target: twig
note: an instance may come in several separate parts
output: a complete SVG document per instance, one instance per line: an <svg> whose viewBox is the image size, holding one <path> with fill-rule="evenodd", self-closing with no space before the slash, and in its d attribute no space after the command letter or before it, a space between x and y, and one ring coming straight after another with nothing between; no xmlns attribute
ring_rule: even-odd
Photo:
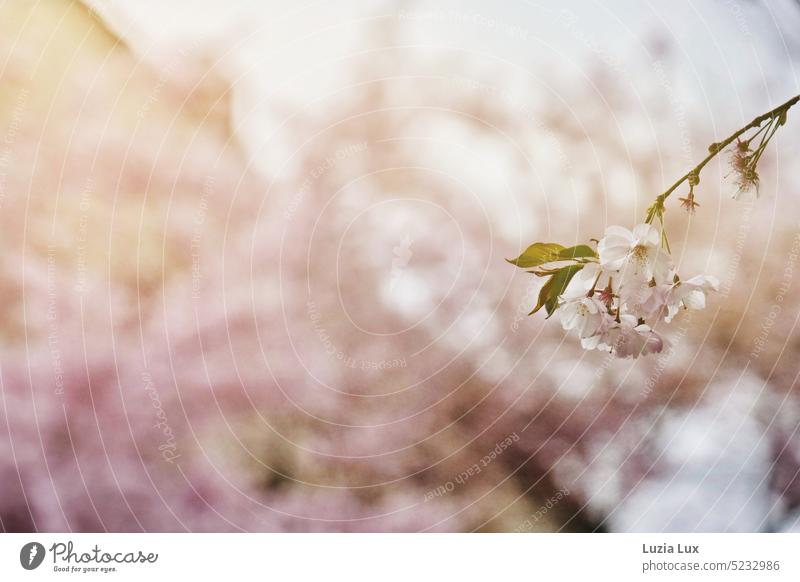
<svg viewBox="0 0 800 582"><path fill-rule="evenodd" d="M694 176L695 181L699 179L699 175L703 168L715 157L735 140L748 131L760 126L764 121L769 120L771 121L779 117L787 111L800 100L800 95L797 95L783 104L766 113L762 114L721 142L714 143L709 146L709 155L696 166L680 178L663 193L659 195L651 208L658 209L660 206L663 211L663 204L670 194L682 184ZM649 213L647 222L651 222L654 217L658 215L657 211L653 213Z"/></svg>

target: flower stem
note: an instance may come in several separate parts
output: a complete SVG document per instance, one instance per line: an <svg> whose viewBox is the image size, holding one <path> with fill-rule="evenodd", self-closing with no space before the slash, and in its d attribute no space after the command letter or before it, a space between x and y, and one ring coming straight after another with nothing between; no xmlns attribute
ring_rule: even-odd
<svg viewBox="0 0 800 582"><path fill-rule="evenodd" d="M715 157L735 140L748 131L760 126L764 121L768 120L773 121L785 113L800 100L800 95L797 95L783 104L757 117L723 141L712 144L709 148L709 155L696 166L680 178L663 193L656 198L655 205L663 207L663 203L673 191L693 176L698 177L702 169ZM773 134L779 124L776 123L772 131L767 133Z"/></svg>

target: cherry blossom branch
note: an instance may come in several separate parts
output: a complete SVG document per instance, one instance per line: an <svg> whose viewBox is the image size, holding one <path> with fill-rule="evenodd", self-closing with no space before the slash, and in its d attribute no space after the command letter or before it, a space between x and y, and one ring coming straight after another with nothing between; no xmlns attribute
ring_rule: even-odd
<svg viewBox="0 0 800 582"><path fill-rule="evenodd" d="M648 211L646 222L651 223L657 216L663 221L664 203L669 196L673 192L685 182L689 183L690 191L686 199L681 199L684 206L691 211L698 205L694 200L694 186L699 185L699 177L703 168L722 151L748 131L757 128L761 128L750 139L745 142L749 148L750 141L767 129L758 147L747 160L747 165L740 170L745 171L750 170L752 174L743 176L744 184L740 177L740 186L747 186L748 181L757 184L758 177L755 171L755 167L768 143L779 127L785 123L787 111L800 100L799 94L781 105L755 118L749 123L721 142L712 143L708 148L709 154L696 166L681 177L664 192L658 196ZM768 120L768 124L762 127L763 122Z"/></svg>
<svg viewBox="0 0 800 582"><path fill-rule="evenodd" d="M535 242L509 263L545 280L531 315L544 308L548 317L559 311L563 329L577 331L583 349L608 351L623 359L661 352L667 340L652 326L668 324L683 310L696 310L705 308L707 294L719 289L719 280L711 275L698 275L685 280L681 278L672 259L664 225L664 201L685 182L690 190L680 203L691 212L699 205L694 199L694 188L698 185L701 171L715 157L733 143L731 166L736 173L739 190L735 196L758 186L757 164L768 144L779 128L785 124L788 110L800 100L800 95L759 116L724 140L710 145L708 155L661 194L648 209L645 222L630 230L621 226L608 226L602 239L589 239L597 245L597 250L585 244L568 247L555 243ZM754 134L742 139L747 132L755 129ZM652 224L658 217L661 229ZM751 143L758 139L758 145L752 150Z"/></svg>

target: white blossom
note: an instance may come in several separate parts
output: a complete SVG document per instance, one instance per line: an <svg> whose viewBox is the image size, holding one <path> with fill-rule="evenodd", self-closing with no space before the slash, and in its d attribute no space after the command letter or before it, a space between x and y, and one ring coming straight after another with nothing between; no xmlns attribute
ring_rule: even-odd
<svg viewBox="0 0 800 582"><path fill-rule="evenodd" d="M651 224L643 223L636 226L633 231L620 226L611 226L607 228L604 238L599 241L598 248L600 265L607 270L619 273L620 286L638 286L649 281L666 282L672 269L672 264L669 253L661 247L661 232Z"/></svg>
<svg viewBox="0 0 800 582"><path fill-rule="evenodd" d="M716 277L708 275L698 275L685 281L679 281L673 284L668 294L667 305L667 312L664 318L666 322L670 322L678 312L681 307L692 310L701 310L705 308L706 304L706 295L711 291L718 291L719 287L719 282Z"/></svg>
<svg viewBox="0 0 800 582"><path fill-rule="evenodd" d="M661 352L664 346L664 342L661 336L650 328L648 324L640 324L635 316L628 314L622 314L617 324L609 330L606 345L610 345L615 355L621 358L631 358Z"/></svg>
<svg viewBox="0 0 800 582"><path fill-rule="evenodd" d="M671 306L670 301L672 298L674 286L669 284L659 284L653 285L649 283L643 283L634 287L629 286L625 289L623 301L625 311L639 318L647 320L657 320L669 312Z"/></svg>
<svg viewBox="0 0 800 582"><path fill-rule="evenodd" d="M597 256L586 252L575 262L578 266L558 300L557 307L564 330L576 332L584 349L608 351L621 358L630 358L661 352L666 342L654 329L658 324L669 324L681 309L699 310L705 308L707 293L719 289L719 281L711 275L698 275L683 281L676 271L669 253L662 243L662 234L656 227L646 223L637 225L632 231L619 226L610 226L598 243ZM556 274L557 269L545 274Z"/></svg>
<svg viewBox="0 0 800 582"><path fill-rule="evenodd" d="M566 301L560 308L560 317L562 325L565 330L576 330L580 338L587 338L593 336L599 332L602 328L608 315L606 306L598 299L594 297L583 297L583 298Z"/></svg>
<svg viewBox="0 0 800 582"><path fill-rule="evenodd" d="M609 284L609 274L601 269L600 265L596 263L588 263L575 275L567 286L561 297L565 300L569 300L578 299L586 296L594 289L602 290Z"/></svg>

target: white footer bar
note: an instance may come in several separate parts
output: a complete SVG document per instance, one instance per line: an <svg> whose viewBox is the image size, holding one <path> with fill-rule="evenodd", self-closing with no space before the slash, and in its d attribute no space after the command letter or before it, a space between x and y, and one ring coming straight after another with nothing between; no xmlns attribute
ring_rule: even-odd
<svg viewBox="0 0 800 582"><path fill-rule="evenodd" d="M197 576L203 580L223 578L232 581L259 580L321 580L426 582L435 579L463 581L518 580L704 580L737 581L800 580L800 534L353 534L1 534L0 539L0 580L174 580L178 577Z"/></svg>

